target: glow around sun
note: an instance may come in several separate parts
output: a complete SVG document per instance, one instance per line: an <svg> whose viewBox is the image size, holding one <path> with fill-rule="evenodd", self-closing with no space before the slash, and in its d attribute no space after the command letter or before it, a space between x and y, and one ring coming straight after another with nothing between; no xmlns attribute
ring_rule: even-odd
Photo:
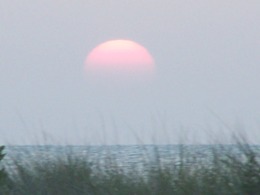
<svg viewBox="0 0 260 195"><path fill-rule="evenodd" d="M129 40L123 40L111 40L103 43L95 47L88 55L85 61L85 70L88 77L95 78L112 78L116 80L120 78L129 79L139 79L143 80L150 79L154 76L155 72L155 63L153 58L146 48L139 44L133 41Z"/></svg>

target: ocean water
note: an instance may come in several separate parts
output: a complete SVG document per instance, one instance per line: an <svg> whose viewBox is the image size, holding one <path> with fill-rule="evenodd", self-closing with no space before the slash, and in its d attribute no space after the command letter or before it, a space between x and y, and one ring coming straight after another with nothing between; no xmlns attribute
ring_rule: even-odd
<svg viewBox="0 0 260 195"><path fill-rule="evenodd" d="M5 151L6 155L3 161L3 164L7 171L11 171L15 167L14 162L27 165L33 162L42 162L42 163L70 157L75 158L83 159L93 164L93 166L98 165L102 167L108 164L115 165L125 171L135 169L138 171L142 171L151 166L158 166L158 163L164 165L171 165L173 162L176 166L182 159L185 160L186 164L211 162L213 156L212 147L220 154L231 151L231 153L243 158L243 152L235 145L227 145L223 146L211 145L122 145L100 146L66 146L46 145L42 146L34 145L29 145L27 146L6 146ZM255 152L260 159L260 146L250 146Z"/></svg>

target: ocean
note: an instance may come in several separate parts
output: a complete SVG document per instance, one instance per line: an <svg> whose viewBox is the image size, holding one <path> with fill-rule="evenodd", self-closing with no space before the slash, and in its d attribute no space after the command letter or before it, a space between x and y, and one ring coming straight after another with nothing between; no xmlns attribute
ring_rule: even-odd
<svg viewBox="0 0 260 195"><path fill-rule="evenodd" d="M240 147L236 145L121 145L99 146L91 146L85 145L73 146L51 145L27 145L25 146L6 146L4 152L6 155L3 161L3 165L9 173L15 167L14 163L24 164L30 166L30 163L35 162L45 163L59 159L68 159L68 157L86 160L94 165L105 166L109 163L111 165L115 165L125 171L128 171L134 169L138 171L142 171L146 169L147 165L150 167L154 166L158 166L158 163L164 165L170 165L174 162L175 166L184 159L187 165L190 163L203 163L212 162L212 158L214 158L214 151L220 154L231 151L235 155L242 158L244 154ZM254 150L260 160L260 145L249 146Z"/></svg>

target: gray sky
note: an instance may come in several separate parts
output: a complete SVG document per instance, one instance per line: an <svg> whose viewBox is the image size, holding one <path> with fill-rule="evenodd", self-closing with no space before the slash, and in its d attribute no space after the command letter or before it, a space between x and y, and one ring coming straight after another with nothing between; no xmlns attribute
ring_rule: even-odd
<svg viewBox="0 0 260 195"><path fill-rule="evenodd" d="M0 131L0 144L40 144L44 143L67 144L97 144L172 143L177 143L181 140L190 143L205 143L217 139L228 142L228 133L244 130L251 141L260 144L260 75L260 0L130 0L92 0L88 1L78 0L73 1L65 0L0 0ZM150 52L156 61L157 77L149 86L140 86L120 88L110 87L103 89L90 85L86 79L83 67L86 56L95 46L108 40L121 38L130 39L144 45Z"/></svg>

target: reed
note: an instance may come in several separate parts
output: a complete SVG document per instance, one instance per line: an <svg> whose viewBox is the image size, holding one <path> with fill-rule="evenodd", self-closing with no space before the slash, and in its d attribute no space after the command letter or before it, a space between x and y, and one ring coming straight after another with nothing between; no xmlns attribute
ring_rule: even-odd
<svg viewBox="0 0 260 195"><path fill-rule="evenodd" d="M210 146L210 153L209 157L202 159L199 157L191 154L189 149L183 145L179 146L180 151L178 158L167 163L161 161L160 153L155 147L154 151L156 158L152 160L144 160L145 171L141 172L133 167L130 171L126 171L119 166L116 161L108 157L105 163L94 162L87 158L79 158L72 155L67 155L66 158L60 158L43 162L35 161L28 164L24 164L14 160L15 168L16 172L10 173L9 179L5 178L5 185L0 185L0 194L21 195L79 195L83 194L98 195L145 195L149 194L154 195L162 194L166 195L170 194L183 195L201 195L205 194L218 195L232 194L237 195L248 194L252 195L260 193L260 174L259 153L256 146L239 142L235 145L230 146L224 145L214 145Z"/></svg>

